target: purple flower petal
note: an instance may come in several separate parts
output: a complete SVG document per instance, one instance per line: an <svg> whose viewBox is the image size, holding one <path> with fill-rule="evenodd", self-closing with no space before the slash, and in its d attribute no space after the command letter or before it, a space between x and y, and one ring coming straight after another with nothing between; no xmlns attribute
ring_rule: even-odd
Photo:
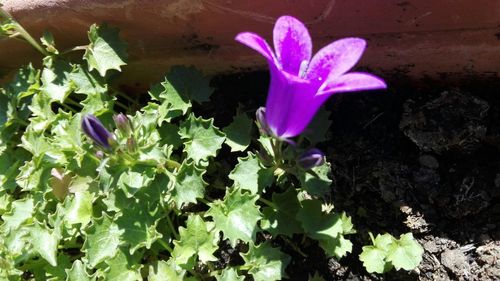
<svg viewBox="0 0 500 281"><path fill-rule="evenodd" d="M283 70L290 74L298 76L302 65L308 66L307 65L311 58L312 48L311 38L307 29L302 22L291 16L282 16L277 21L274 27L273 38L274 46L277 58Z"/></svg>
<svg viewBox="0 0 500 281"><path fill-rule="evenodd" d="M239 33L236 37L235 40L251 48L258 52L262 55L271 63L271 62L275 64L277 61L271 48L265 40L257 34L249 32L241 32L243 33Z"/></svg>
<svg viewBox="0 0 500 281"><path fill-rule="evenodd" d="M322 84L330 77L337 77L343 74L353 67L359 60L365 48L366 43L363 39L357 38L346 38L335 41L323 48L314 55L307 71L305 78L315 81L317 83Z"/></svg>
<svg viewBox="0 0 500 281"><path fill-rule="evenodd" d="M350 72L345 74L330 81L326 81L324 85L322 86L318 95L322 95L333 94L343 92L348 92L366 90L384 89L388 87L383 80L376 76L370 74L364 73L354 72Z"/></svg>
<svg viewBox="0 0 500 281"><path fill-rule="evenodd" d="M304 111L308 111L308 105L314 98L317 89L311 85L308 81L289 74L279 69L270 63L271 79L266 105L266 120L269 127L276 136L286 138L295 136L301 133L296 128L305 127L310 120L306 115L304 118Z"/></svg>

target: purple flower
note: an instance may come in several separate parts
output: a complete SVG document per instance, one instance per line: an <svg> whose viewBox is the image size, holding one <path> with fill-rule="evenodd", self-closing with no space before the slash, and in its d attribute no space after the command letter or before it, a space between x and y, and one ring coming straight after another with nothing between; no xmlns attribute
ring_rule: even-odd
<svg viewBox="0 0 500 281"><path fill-rule="evenodd" d="M348 72L359 60L367 43L361 38L346 38L335 41L320 50L312 58L312 45L310 36L304 24L292 16L282 16L276 22L273 33L274 52L263 38L256 34L248 32L241 33L236 36L236 40L255 50L265 57L269 64L271 76L270 86L266 104L266 118L268 126L276 137L289 138L299 135L307 126L319 108L331 95L344 92L386 88L385 82L379 78L371 74L356 72Z"/></svg>
<svg viewBox="0 0 500 281"><path fill-rule="evenodd" d="M320 166L324 164L324 154L318 149L314 148L305 152L301 155L299 157L297 160L297 164L302 168L307 170L317 166Z"/></svg>
<svg viewBox="0 0 500 281"><path fill-rule="evenodd" d="M125 135L127 136L131 134L132 128L131 123L127 116L128 115L122 114L124 113L120 113L118 114L113 116L113 119L115 123L117 128Z"/></svg>
<svg viewBox="0 0 500 281"><path fill-rule="evenodd" d="M98 145L106 149L111 149L110 140L113 140L113 136L94 115L88 114L83 117L82 122L82 129L87 136L91 139Z"/></svg>

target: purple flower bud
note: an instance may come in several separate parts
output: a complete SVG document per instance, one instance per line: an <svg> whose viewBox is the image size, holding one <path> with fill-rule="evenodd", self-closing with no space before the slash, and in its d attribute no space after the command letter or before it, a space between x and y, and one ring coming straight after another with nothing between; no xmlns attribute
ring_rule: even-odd
<svg viewBox="0 0 500 281"><path fill-rule="evenodd" d="M117 115L112 116L117 128L125 135L127 136L131 133L132 129L131 123L127 116L125 114L121 113Z"/></svg>
<svg viewBox="0 0 500 281"><path fill-rule="evenodd" d="M266 111L265 107L261 107L257 109L256 114L256 118L261 134L267 135L271 135L272 132L269 127L266 120Z"/></svg>
<svg viewBox="0 0 500 281"><path fill-rule="evenodd" d="M95 156L99 159L103 159L104 157L104 152L100 150L98 150L95 154Z"/></svg>
<svg viewBox="0 0 500 281"><path fill-rule="evenodd" d="M317 166L320 166L324 164L324 155L319 149L313 148L303 153L297 160L298 165L303 169L307 170Z"/></svg>
<svg viewBox="0 0 500 281"><path fill-rule="evenodd" d="M83 117L82 122L82 129L87 136L95 142L95 143L103 148L108 149L112 148L109 142L113 140L113 136L94 115L88 114Z"/></svg>
<svg viewBox="0 0 500 281"><path fill-rule="evenodd" d="M135 139L132 137L131 137L127 139L127 148L130 153L132 153L136 152L137 149L137 145Z"/></svg>

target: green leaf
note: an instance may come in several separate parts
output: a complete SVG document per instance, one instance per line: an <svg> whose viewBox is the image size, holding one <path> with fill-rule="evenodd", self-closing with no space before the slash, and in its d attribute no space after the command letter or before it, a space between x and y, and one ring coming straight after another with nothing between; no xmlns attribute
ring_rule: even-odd
<svg viewBox="0 0 500 281"><path fill-rule="evenodd" d="M89 96L94 95L103 95L107 93L108 89L105 79L101 77L94 74L96 72L90 72L85 69L83 65L76 65L72 71L69 76L73 82L75 86L75 92L80 94L84 94Z"/></svg>
<svg viewBox="0 0 500 281"><path fill-rule="evenodd" d="M386 260L391 263L398 270L402 269L409 270L413 270L419 265L422 260L422 256L424 251L421 245L416 241L411 233L407 233L401 235L399 240L395 240L393 244L389 247Z"/></svg>
<svg viewBox="0 0 500 281"><path fill-rule="evenodd" d="M333 122L329 119L331 112L322 107L315 115L315 116L309 125L304 131L303 134L311 143L313 145L317 143L325 141L328 139L328 135L329 129Z"/></svg>
<svg viewBox="0 0 500 281"><path fill-rule="evenodd" d="M317 200L305 200L301 202L302 208L298 212L296 217L301 223L304 230L309 237L320 240L325 239L336 239L339 235L343 233L343 228L342 223L341 216L334 214L327 214L322 212L321 205L321 201Z"/></svg>
<svg viewBox="0 0 500 281"><path fill-rule="evenodd" d="M13 81L7 85L8 90L13 96L17 96L19 100L25 97L31 96L36 93L39 87L39 81L40 71L34 68L31 63L26 66L19 69L15 76Z"/></svg>
<svg viewBox="0 0 500 281"><path fill-rule="evenodd" d="M187 120L181 123L179 133L184 142L184 150L187 154L188 157L194 160L197 165L203 160L208 160L209 157L215 157L225 139L225 135L216 127L213 124L213 119L204 120L201 117L197 118L192 113Z"/></svg>
<svg viewBox="0 0 500 281"><path fill-rule="evenodd" d="M128 45L119 38L119 29L109 27L105 24L98 26L94 23L90 28L88 35L90 42L90 44L85 53L83 58L87 61L90 71L96 69L103 78L105 76L107 71L113 69L121 71L121 66L126 65L127 55L126 49Z"/></svg>
<svg viewBox="0 0 500 281"><path fill-rule="evenodd" d="M86 239L82 248L83 248L86 253L86 258L92 268L103 261L116 255L118 247L121 243L120 237L123 232L108 216L103 214L101 218L93 220L93 224L86 230Z"/></svg>
<svg viewBox="0 0 500 281"><path fill-rule="evenodd" d="M1 229L6 232L14 231L16 230L27 221L32 221L30 220L33 216L34 208L34 200L29 198L25 198L12 202L10 211L2 216L3 224L1 225Z"/></svg>
<svg viewBox="0 0 500 281"><path fill-rule="evenodd" d="M180 281L185 280L186 271L181 268L174 262L172 258L167 261L168 262L162 261L158 261L153 265L149 265L149 270L148 281L163 281L167 280Z"/></svg>
<svg viewBox="0 0 500 281"><path fill-rule="evenodd" d="M291 237L295 233L302 233L302 228L300 223L296 218L297 212L301 207L297 197L297 193L295 189L289 188L285 192L280 194L276 193L273 194L272 199L273 207L265 207L263 210L264 217L261 221L261 225L262 229L267 231L274 235L282 234Z"/></svg>
<svg viewBox="0 0 500 281"><path fill-rule="evenodd" d="M234 186L242 189L249 190L252 194L256 194L260 192L265 188L269 186L273 183L274 178L272 169L266 168L261 165L259 160L257 156L253 153L249 152L247 156L243 158L238 158L238 163L233 170L229 175L230 179L234 180Z"/></svg>
<svg viewBox="0 0 500 281"><path fill-rule="evenodd" d="M170 145L172 145L174 149L178 148L182 145L182 141L178 133L179 129L177 125L168 123L164 123L158 130L162 143Z"/></svg>
<svg viewBox="0 0 500 281"><path fill-rule="evenodd" d="M33 245L33 249L52 266L57 266L57 261L56 257L57 247L59 243L59 239L56 236L54 232L48 230L45 226L42 227L37 224L30 227L30 241Z"/></svg>
<svg viewBox="0 0 500 281"><path fill-rule="evenodd" d="M217 275L215 276L217 281L244 281L245 277L240 275L238 275L237 270L234 268L230 267L222 270L222 274L221 275Z"/></svg>
<svg viewBox="0 0 500 281"><path fill-rule="evenodd" d="M254 281L267 281L282 280L286 275L285 270L291 259L289 255L282 253L279 249L271 247L271 242L267 241L259 246L255 246L251 242L248 252L244 254L241 254L245 262L245 267L250 268L248 271L253 277Z"/></svg>
<svg viewBox="0 0 500 281"><path fill-rule="evenodd" d="M386 252L374 246L362 246L362 252L359 256L360 261L362 261L364 266L369 273L375 272L381 274L385 272L388 268L385 260Z"/></svg>
<svg viewBox="0 0 500 281"><path fill-rule="evenodd" d="M134 166L120 175L117 185L124 191L127 197L131 197L141 189L146 187L153 181L155 173L154 167L140 166Z"/></svg>
<svg viewBox="0 0 500 281"><path fill-rule="evenodd" d="M321 166L315 167L311 169L312 173L309 171L300 171L299 178L301 183L301 187L311 195L320 197L324 198L329 196L331 192L331 186L332 180L330 179L331 169L330 165L327 161Z"/></svg>
<svg viewBox="0 0 500 281"><path fill-rule="evenodd" d="M41 76L41 80L42 84L41 91L49 97L51 101L56 101L60 103L63 103L67 96L71 93L73 89L73 85L70 77L70 73L72 69L71 65L67 62L60 59L55 59L51 57L47 57L44 61L44 65L46 66L43 70Z"/></svg>
<svg viewBox="0 0 500 281"><path fill-rule="evenodd" d="M104 280L111 281L143 281L140 271L141 266L140 261L140 257L136 256L132 256L128 255L124 249L120 248L112 258L105 260L109 267L104 276Z"/></svg>
<svg viewBox="0 0 500 281"><path fill-rule="evenodd" d="M151 103L146 106L145 111L149 106L156 111L155 115L159 126L165 121L169 121L173 118L180 116L185 115L192 106L191 101L187 97L183 96L174 88L170 82L166 79L165 81L159 84L154 85L148 92L152 99L160 101L162 103L160 105Z"/></svg>
<svg viewBox="0 0 500 281"><path fill-rule="evenodd" d="M331 256L333 256L339 259L347 255L348 252L352 252L352 246L353 246L352 242L346 239L345 239L343 235L340 235L336 238L319 240L319 246L323 249L324 249L326 255L330 257Z"/></svg>
<svg viewBox="0 0 500 281"><path fill-rule="evenodd" d="M240 189L233 189L233 191L227 191L223 201L217 200L209 205L210 209L206 212L205 216L211 216L215 223L215 228L217 232L222 231L225 239L228 239L233 247L236 245L238 239L244 242L249 242L255 240L256 233L258 229L257 223L262 217L258 206L254 203L258 200L258 195L251 195L247 193L242 193Z"/></svg>
<svg viewBox="0 0 500 281"><path fill-rule="evenodd" d="M91 220L93 209L92 203L93 201L93 195L87 191L82 191L75 193L72 199L71 204L65 216L65 220L70 224L74 225L75 224L80 224L83 229Z"/></svg>
<svg viewBox="0 0 500 281"><path fill-rule="evenodd" d="M252 121L246 114L243 113L236 116L231 124L223 130L226 135L226 144L230 146L232 152L237 151L243 151L247 149L250 143L251 139Z"/></svg>
<svg viewBox="0 0 500 281"><path fill-rule="evenodd" d="M201 103L208 101L210 96L213 92L213 87L212 89L209 85L210 80L203 76L201 72L193 67L173 66L171 70L167 77L167 78L176 90L178 92L185 97L196 102Z"/></svg>
<svg viewBox="0 0 500 281"><path fill-rule="evenodd" d="M171 197L174 201L178 209L179 208L188 203L197 203L196 198L203 198L206 184L203 180L203 174L206 172L196 167L192 161L188 162L184 161L181 165L176 175L175 180L172 184L173 184L173 189L171 195Z"/></svg>
<svg viewBox="0 0 500 281"><path fill-rule="evenodd" d="M137 196L139 198L131 198L131 204L124 205L121 209L122 213L116 221L116 224L122 232L121 238L123 242L130 246L130 255L142 247L149 249L154 242L163 236L157 231L157 225L160 218L158 211L159 206L158 201L154 201L140 200L146 198ZM155 198L147 198L152 200Z"/></svg>
<svg viewBox="0 0 500 281"><path fill-rule="evenodd" d="M86 265L79 260L75 260L70 270L66 269L67 278L66 281L88 281L95 280L95 278L88 275L86 268Z"/></svg>
<svg viewBox="0 0 500 281"><path fill-rule="evenodd" d="M175 260L177 265L178 265L189 270L193 268L195 264L197 255L201 262L206 263L209 261L215 261L218 259L213 254L217 249L217 242L218 238L213 230L213 226L208 226L201 216L197 215L190 215L187 220L186 224L186 228L180 227L179 229L180 239L173 242L175 246L172 256Z"/></svg>

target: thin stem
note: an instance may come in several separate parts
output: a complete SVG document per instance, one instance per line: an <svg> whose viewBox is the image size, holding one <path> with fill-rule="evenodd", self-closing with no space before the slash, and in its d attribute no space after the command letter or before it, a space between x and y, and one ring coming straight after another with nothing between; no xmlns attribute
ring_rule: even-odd
<svg viewBox="0 0 500 281"><path fill-rule="evenodd" d="M197 198L198 200L207 205L211 203L207 200L203 198Z"/></svg>
<svg viewBox="0 0 500 281"><path fill-rule="evenodd" d="M69 97L68 96L65 100L65 102L69 102L67 103L74 105L78 107L83 108L83 106L79 103L75 101Z"/></svg>
<svg viewBox="0 0 500 281"><path fill-rule="evenodd" d="M46 56L50 54L27 32L7 11L0 7L0 16L7 19L11 20L14 24L16 29L25 40L41 53Z"/></svg>
<svg viewBox="0 0 500 281"><path fill-rule="evenodd" d="M281 234L281 238L288 244L297 252L302 256L305 258L309 257L306 255L308 254L306 254L298 247L291 241L286 237L282 235Z"/></svg>
<svg viewBox="0 0 500 281"><path fill-rule="evenodd" d="M66 50L61 53L62 54L64 55L65 54L76 51L85 50L87 49L89 45L83 45L79 46L76 46L72 48Z"/></svg>
<svg viewBox="0 0 500 281"><path fill-rule="evenodd" d="M115 100L115 103L120 107L126 111L126 112L129 111L129 107L126 105L117 100Z"/></svg>
<svg viewBox="0 0 500 281"><path fill-rule="evenodd" d="M169 213L166 217L168 225L169 225L169 227L173 234L176 239L176 240L180 240L180 237L175 228L169 215L170 215Z"/></svg>
<svg viewBox="0 0 500 281"><path fill-rule="evenodd" d="M118 91L116 91L116 94L130 102L136 105L137 103L137 101L131 98L127 95L125 93Z"/></svg>
<svg viewBox="0 0 500 281"><path fill-rule="evenodd" d="M269 207L270 207L275 210L278 210L278 207L272 202L264 198L260 197L257 199L260 201Z"/></svg>
<svg viewBox="0 0 500 281"><path fill-rule="evenodd" d="M173 251L173 250L163 239L159 239L157 240L159 244L163 246L171 255Z"/></svg>
<svg viewBox="0 0 500 281"><path fill-rule="evenodd" d="M70 107L66 104L65 103L61 103L59 104L67 110L73 113L76 113L75 109L74 109Z"/></svg>
<svg viewBox="0 0 500 281"><path fill-rule="evenodd" d="M168 159L167 158L166 163L167 168L175 169L179 169L181 166L181 164L176 161Z"/></svg>

